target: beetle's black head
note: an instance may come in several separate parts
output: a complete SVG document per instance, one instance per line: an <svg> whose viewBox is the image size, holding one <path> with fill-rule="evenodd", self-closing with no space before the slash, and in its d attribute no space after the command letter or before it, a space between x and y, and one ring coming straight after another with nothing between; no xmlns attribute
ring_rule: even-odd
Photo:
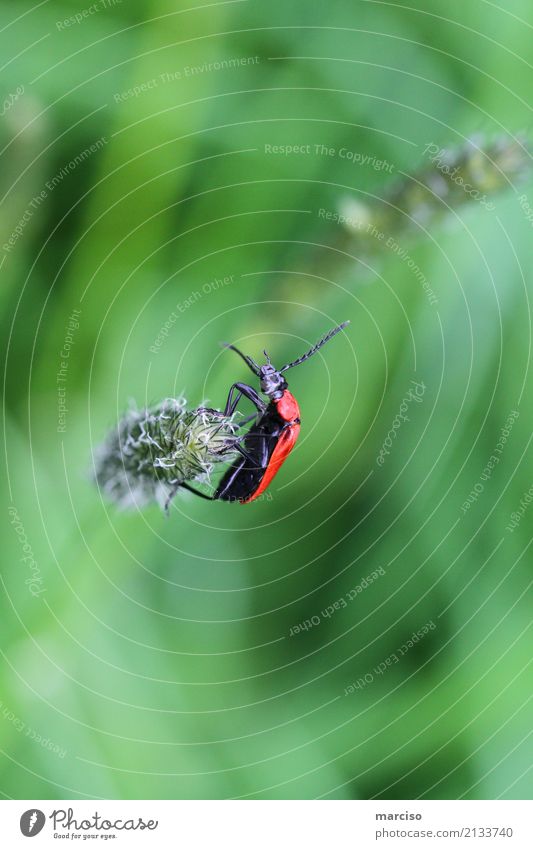
<svg viewBox="0 0 533 849"><path fill-rule="evenodd" d="M273 400L278 400L282 395L288 384L283 376L270 362L260 367L259 372L261 391Z"/></svg>
<svg viewBox="0 0 533 849"><path fill-rule="evenodd" d="M348 321L336 327L327 334L307 352L295 361L287 364L278 370L272 365L270 358L266 351L264 353L267 360L266 364L262 366L258 366L256 362L250 357L244 354L238 349L232 345L225 343L225 346L234 351L245 361L253 373L260 379L261 391L273 400L278 400L282 395L288 385L282 373L291 368L302 363L315 353L327 342L340 331L350 323Z"/></svg>
<svg viewBox="0 0 533 849"><path fill-rule="evenodd" d="M273 400L278 400L282 395L287 386L287 382L280 372L273 366L269 356L265 350L264 353L267 361L265 365L259 366L253 359L253 358L242 353L239 349L232 345L224 343L226 347L236 352L247 364L250 369L260 380L260 384L261 392Z"/></svg>

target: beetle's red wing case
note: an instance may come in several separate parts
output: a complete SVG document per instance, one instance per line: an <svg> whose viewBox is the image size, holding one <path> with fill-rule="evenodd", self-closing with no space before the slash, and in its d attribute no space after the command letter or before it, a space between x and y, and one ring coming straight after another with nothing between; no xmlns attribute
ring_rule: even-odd
<svg viewBox="0 0 533 849"><path fill-rule="evenodd" d="M298 438L300 428L300 424L293 424L283 430L270 459L264 475L258 488L250 497L242 501L242 503L249 503L262 494L267 488L285 461L292 450Z"/></svg>

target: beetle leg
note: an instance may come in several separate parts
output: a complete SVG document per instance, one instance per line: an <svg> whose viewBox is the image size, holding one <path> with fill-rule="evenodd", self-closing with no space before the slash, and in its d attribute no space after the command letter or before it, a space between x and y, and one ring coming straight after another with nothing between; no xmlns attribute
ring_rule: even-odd
<svg viewBox="0 0 533 849"><path fill-rule="evenodd" d="M183 481L180 486L200 497L207 500L217 500L212 496L207 495L196 489L192 487L188 484Z"/></svg>
<svg viewBox="0 0 533 849"><path fill-rule="evenodd" d="M252 387L243 383L237 382L231 386L224 411L224 415L227 416L232 415L236 408L241 396L248 398L255 406L259 413L264 413L266 409L266 404ZM233 397L234 392L238 393Z"/></svg>
<svg viewBox="0 0 533 849"><path fill-rule="evenodd" d="M257 417L257 413L255 413L249 416L248 416L242 420L238 423L238 428L240 429L241 428Z"/></svg>
<svg viewBox="0 0 533 849"><path fill-rule="evenodd" d="M262 439L261 450L262 457L254 457L248 456L245 458L252 462L254 468L264 468L268 463L269 455L268 444L268 440L264 433L251 433L249 432L238 438L238 443L242 439L246 444L246 440L250 439ZM240 444L235 444L233 447L238 451L245 456L241 448Z"/></svg>
<svg viewBox="0 0 533 849"><path fill-rule="evenodd" d="M171 489L165 501L164 507L164 511L167 517L169 516L169 507L172 500L176 494L179 488L179 484L174 484Z"/></svg>
<svg viewBox="0 0 533 849"><path fill-rule="evenodd" d="M257 459L251 456L239 443L235 443L233 447L236 451L240 454L251 464L253 468L259 468L257 461Z"/></svg>

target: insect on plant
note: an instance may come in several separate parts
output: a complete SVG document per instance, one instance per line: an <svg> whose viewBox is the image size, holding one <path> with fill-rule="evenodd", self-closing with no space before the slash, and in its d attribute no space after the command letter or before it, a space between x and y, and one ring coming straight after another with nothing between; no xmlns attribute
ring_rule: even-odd
<svg viewBox="0 0 533 849"><path fill-rule="evenodd" d="M227 348L236 352L259 379L261 393L269 399L267 404L253 386L238 381L231 386L222 416L228 417L233 415L242 397L247 398L256 408L256 413L246 419L242 424L255 420L245 435L234 441L232 447L239 455L224 474L213 494L208 495L183 482L179 485L205 499L214 500L236 501L249 504L266 490L294 447L299 435L301 421L298 403L288 388L284 372L306 361L350 323L346 321L329 332L302 356L277 370L265 350L266 363L260 367L250 356L244 354L233 345L225 344Z"/></svg>

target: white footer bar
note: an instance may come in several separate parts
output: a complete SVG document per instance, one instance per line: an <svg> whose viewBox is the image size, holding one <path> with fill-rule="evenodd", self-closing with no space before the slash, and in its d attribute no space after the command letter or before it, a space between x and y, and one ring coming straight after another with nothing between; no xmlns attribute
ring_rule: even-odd
<svg viewBox="0 0 533 849"><path fill-rule="evenodd" d="M44 847L66 845L172 847L255 849L325 849L334 846L362 849L369 847L406 847L417 849L459 846L506 847L510 849L533 849L533 804L528 801L302 801L162 801L156 800L120 801L0 801L0 823L1 845L8 847L25 846ZM27 842L35 836L35 844Z"/></svg>

